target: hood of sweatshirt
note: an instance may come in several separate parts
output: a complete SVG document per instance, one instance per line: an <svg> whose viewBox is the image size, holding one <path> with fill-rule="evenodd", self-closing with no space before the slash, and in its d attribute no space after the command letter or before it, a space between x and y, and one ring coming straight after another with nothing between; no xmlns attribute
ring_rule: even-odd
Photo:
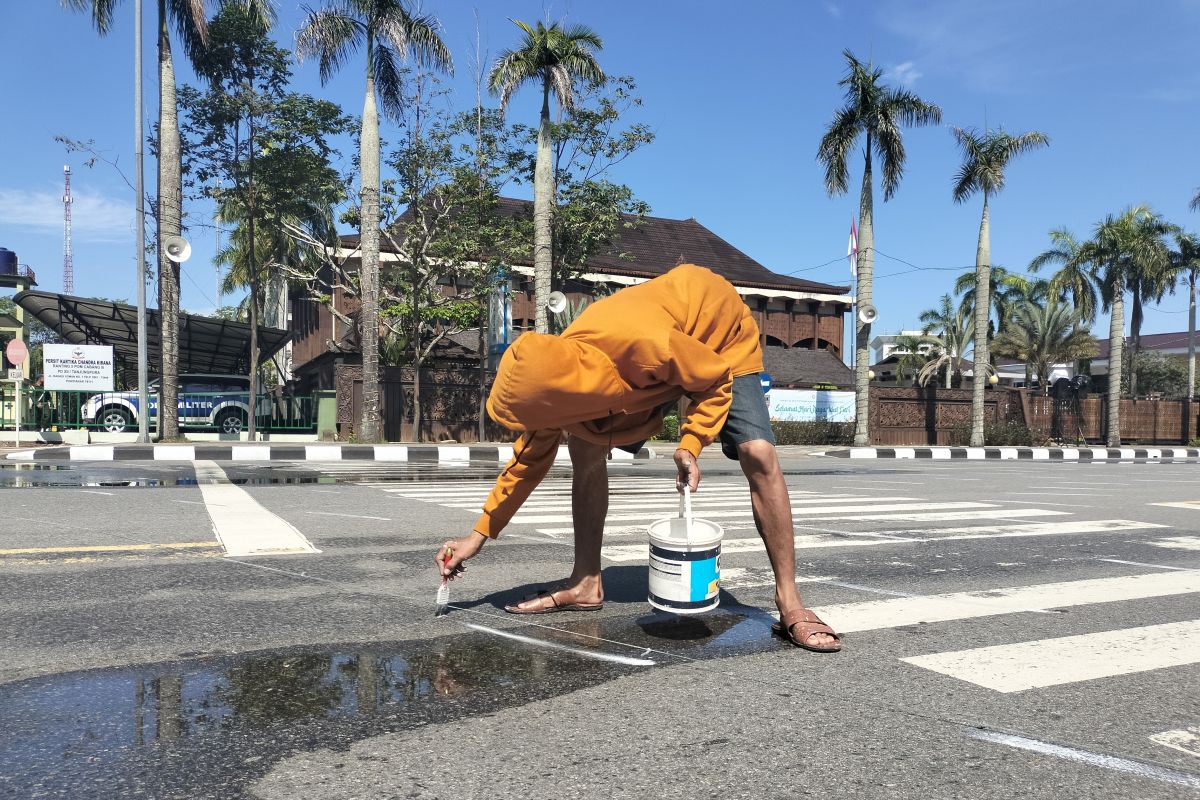
<svg viewBox="0 0 1200 800"><path fill-rule="evenodd" d="M510 429L521 431L564 427L568 425L604 418L622 411L628 386L621 378L609 357L593 346L579 340L528 332L521 335L506 351L501 361L487 403L487 411L495 421Z"/></svg>

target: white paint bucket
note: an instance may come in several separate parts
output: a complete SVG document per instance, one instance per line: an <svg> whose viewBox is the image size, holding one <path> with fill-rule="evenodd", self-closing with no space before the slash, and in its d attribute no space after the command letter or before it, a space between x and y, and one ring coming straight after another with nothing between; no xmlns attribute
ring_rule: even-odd
<svg viewBox="0 0 1200 800"><path fill-rule="evenodd" d="M686 486L681 496L679 516L655 521L649 525L649 590L648 601L654 608L679 614L697 614L715 609L719 601L720 552L723 533L721 526L714 522L692 517L690 492Z"/></svg>

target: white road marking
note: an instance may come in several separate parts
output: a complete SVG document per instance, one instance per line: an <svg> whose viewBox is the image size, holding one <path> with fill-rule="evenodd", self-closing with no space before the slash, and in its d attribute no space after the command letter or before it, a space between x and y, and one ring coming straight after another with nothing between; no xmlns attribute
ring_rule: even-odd
<svg viewBox="0 0 1200 800"><path fill-rule="evenodd" d="M1164 548L1182 549L1187 550L1200 551L1200 537L1192 536L1182 536L1180 537L1171 537L1159 540L1149 542L1151 545Z"/></svg>
<svg viewBox="0 0 1200 800"><path fill-rule="evenodd" d="M869 507L871 511L884 512L910 512L939 511L955 509L968 509L995 508L992 504L976 502L949 502L947 503L915 503L887 504ZM823 506L813 507L800 506L792 508L795 514L802 517L818 515L828 515L845 514L847 508L839 506ZM546 516L534 514L530 515L519 512L512 519L513 524L540 524L558 522L564 520L561 515ZM704 516L710 518L748 517L754 516L751 509L706 512ZM649 520L645 513L632 514L610 514L606 517L610 521L630 521ZM894 514L890 513L885 515L840 517L846 519L872 519L905 518L904 514ZM1048 514L1055 514L1063 512L1037 512L1029 515Z"/></svg>
<svg viewBox="0 0 1200 800"><path fill-rule="evenodd" d="M78 490L83 493L98 495L112 496L115 493L109 492L90 490Z"/></svg>
<svg viewBox="0 0 1200 800"><path fill-rule="evenodd" d="M1200 620L1188 621L1078 635L904 658L901 661L1002 693L1007 693L1191 664L1200 663Z"/></svg>
<svg viewBox="0 0 1200 800"><path fill-rule="evenodd" d="M890 538L870 540L856 537L852 539L816 535L812 536L796 536L794 540L796 550L832 547L854 547L903 543L910 541ZM648 543L632 545L618 545L603 547L602 554L604 559L615 562L648 562ZM743 538L741 539L725 539L721 544L722 554L766 551L761 538Z"/></svg>
<svg viewBox="0 0 1200 800"><path fill-rule="evenodd" d="M1158 744L1175 749L1193 756L1200 757L1200 726L1191 726L1186 729L1167 731L1149 736L1150 740Z"/></svg>
<svg viewBox="0 0 1200 800"><path fill-rule="evenodd" d="M342 517L383 521L393 521L389 518L382 517L331 512L309 511L305 511L306 514L327 516Z"/></svg>
<svg viewBox="0 0 1200 800"><path fill-rule="evenodd" d="M229 557L274 554L319 552L299 530L261 505L247 492L240 487L230 483L225 472L214 461L196 461L195 472L206 509L212 521L214 532Z"/></svg>
<svg viewBox="0 0 1200 800"><path fill-rule="evenodd" d="M932 623L1000 615L1032 609L1051 609L1200 592L1200 569L1183 572L1167 572L962 592L825 606L816 610L826 622L840 632L850 632L886 629L924 623ZM1195 653L1200 659L1200 647Z"/></svg>
<svg viewBox="0 0 1200 800"><path fill-rule="evenodd" d="M1115 519L1090 521L1086 520L989 526L949 528L934 528L901 530L892 532L904 536L924 535L940 539L953 540L1074 534L1103 533L1164 527L1157 524Z"/></svg>
<svg viewBox="0 0 1200 800"><path fill-rule="evenodd" d="M1147 505L1176 508L1191 510L1200 510L1200 501L1180 501L1176 502L1166 502L1148 503Z"/></svg>
<svg viewBox="0 0 1200 800"><path fill-rule="evenodd" d="M474 630L517 641L534 646L570 653L581 657L635 666L654 666L657 662L647 659L630 657L573 647L557 643L525 636L510 632L472 623L462 622L464 626Z"/></svg>
<svg viewBox="0 0 1200 800"><path fill-rule="evenodd" d="M806 504L828 503L843 504L868 504L913 501L918 498L906 497L873 497L828 495L820 498L792 498L793 507L798 508ZM751 503L748 495L744 497L727 501L693 500L692 506L695 516L703 516L703 511L711 509L721 514L726 507L746 507ZM620 511L642 509L659 510L660 516L673 505L677 505L677 499L672 499L669 505L662 500L655 502L646 502L610 501L610 518L613 510ZM571 504L527 502L522 506L521 512L554 513L569 513L572 508Z"/></svg>
<svg viewBox="0 0 1200 800"><path fill-rule="evenodd" d="M1173 784L1191 787L1200 787L1200 777L1190 774L1130 760L1052 744L1029 738L982 730L972 730L967 733L972 738L1077 762Z"/></svg>
<svg viewBox="0 0 1200 800"><path fill-rule="evenodd" d="M1167 570L1184 571L1188 571L1188 568L1173 566L1163 565L1109 558L1098 558L1097 560L1104 562L1135 566L1139 566Z"/></svg>

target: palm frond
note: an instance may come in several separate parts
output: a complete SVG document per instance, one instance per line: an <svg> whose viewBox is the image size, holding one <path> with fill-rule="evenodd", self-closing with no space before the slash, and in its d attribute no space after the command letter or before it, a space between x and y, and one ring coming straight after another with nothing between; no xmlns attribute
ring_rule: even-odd
<svg viewBox="0 0 1200 800"><path fill-rule="evenodd" d="M186 54L192 62L196 63L207 46L208 36L205 0L168 0L167 11Z"/></svg>
<svg viewBox="0 0 1200 800"><path fill-rule="evenodd" d="M857 114L853 107L847 106L836 112L833 121L822 138L818 150L817 158L825 167L825 187L829 195L843 194L848 191L848 157L860 132L860 126Z"/></svg>
<svg viewBox="0 0 1200 800"><path fill-rule="evenodd" d="M319 62L319 76L324 85L341 67L350 55L356 52L363 42L366 30L362 22L355 18L345 2L334 1L328 8L315 11L305 6L306 18L296 37L296 54L301 61L316 57Z"/></svg>
<svg viewBox="0 0 1200 800"><path fill-rule="evenodd" d="M440 36L441 25L434 16L412 16L398 2L392 10L378 21L377 29L380 39L389 42L401 59L410 59L422 66L436 69L452 75L454 70L452 55Z"/></svg>
<svg viewBox="0 0 1200 800"><path fill-rule="evenodd" d="M60 0L62 7L89 14L95 28L100 35L107 35L113 23L116 0Z"/></svg>
<svg viewBox="0 0 1200 800"><path fill-rule="evenodd" d="M400 120L402 111L403 73L399 65L396 52L382 41L375 41L370 54L375 87L380 100L380 106L386 116L394 120Z"/></svg>

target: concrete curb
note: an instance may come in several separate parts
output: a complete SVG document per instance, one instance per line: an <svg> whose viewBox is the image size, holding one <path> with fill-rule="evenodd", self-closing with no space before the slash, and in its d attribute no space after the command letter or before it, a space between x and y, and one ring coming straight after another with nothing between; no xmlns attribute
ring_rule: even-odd
<svg viewBox="0 0 1200 800"><path fill-rule="evenodd" d="M1084 462L1089 461L1142 459L1147 460L1200 460L1200 449L1190 448L1105 448L1101 447L1049 448L1009 447L901 447L887 448L853 447L848 449L821 452L815 455L855 459L920 459L943 460L1020 460Z"/></svg>
<svg viewBox="0 0 1200 800"><path fill-rule="evenodd" d="M266 461L309 461L314 462L365 461L411 463L506 463L513 455L512 445L424 445L244 444L238 445L176 444L136 445L96 445L44 448L11 452L6 458L17 461ZM652 451L644 447L635 455L615 448L610 455L610 460L625 461L650 459L656 457ZM555 461L570 461L566 445L559 448Z"/></svg>

